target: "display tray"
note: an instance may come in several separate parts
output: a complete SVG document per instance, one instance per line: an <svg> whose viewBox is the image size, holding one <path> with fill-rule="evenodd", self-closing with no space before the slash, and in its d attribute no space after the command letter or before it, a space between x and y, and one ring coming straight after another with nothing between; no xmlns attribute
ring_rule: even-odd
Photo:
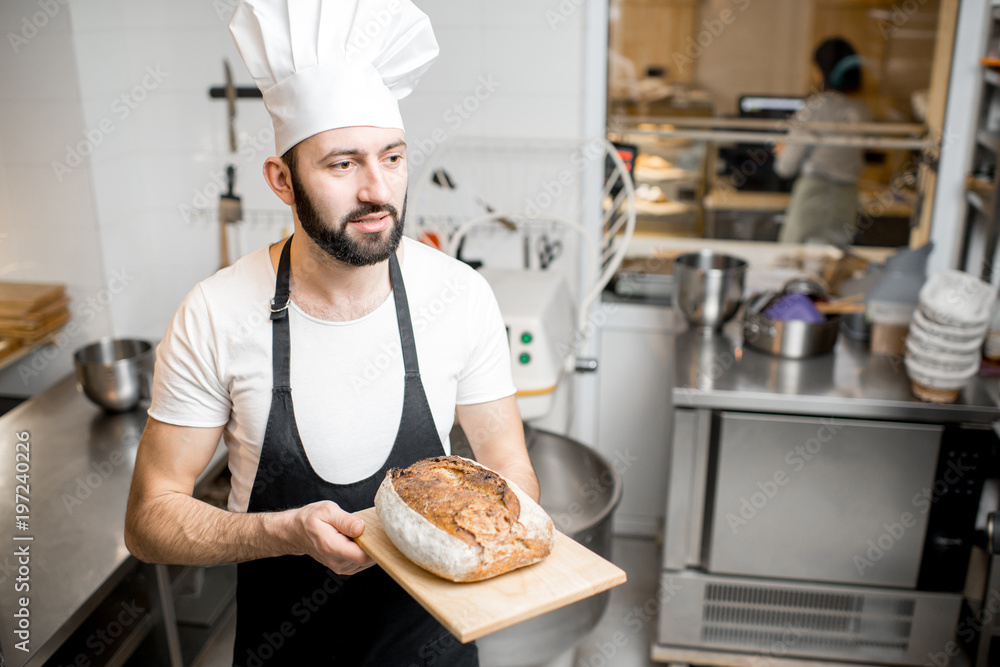
<svg viewBox="0 0 1000 667"><path fill-rule="evenodd" d="M355 540L364 551L463 644L520 622L602 592L625 582L627 573L556 529L553 553L538 563L478 582L458 583L445 580L417 566L400 552L389 539L373 507L356 513L365 523L365 531Z"/></svg>

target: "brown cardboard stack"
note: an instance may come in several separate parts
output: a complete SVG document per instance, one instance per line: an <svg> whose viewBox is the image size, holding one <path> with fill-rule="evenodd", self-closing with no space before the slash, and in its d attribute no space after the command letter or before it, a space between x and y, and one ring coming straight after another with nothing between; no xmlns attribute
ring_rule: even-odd
<svg viewBox="0 0 1000 667"><path fill-rule="evenodd" d="M10 339L20 344L30 344L40 341L61 328L71 318L68 306L70 300L63 284L47 284L0 282L0 338Z"/></svg>

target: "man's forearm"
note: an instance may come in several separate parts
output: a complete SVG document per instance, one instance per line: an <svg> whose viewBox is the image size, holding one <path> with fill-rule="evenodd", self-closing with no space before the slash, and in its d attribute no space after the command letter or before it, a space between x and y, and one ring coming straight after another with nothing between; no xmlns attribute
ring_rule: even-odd
<svg viewBox="0 0 1000 667"><path fill-rule="evenodd" d="M522 490L537 502L539 499L540 491L537 478L532 468L523 466L506 466L506 469L500 473L515 483Z"/></svg>
<svg viewBox="0 0 1000 667"><path fill-rule="evenodd" d="M239 513L222 510L182 493L169 493L145 501L134 508L130 506L126 521L126 540L129 550L143 561L191 566L208 566L283 555L296 552L292 545L291 513Z"/></svg>
<svg viewBox="0 0 1000 667"><path fill-rule="evenodd" d="M494 460L487 456L478 457L479 462L497 472L507 479L513 482L522 490L537 501L539 497L539 485L530 461L520 462L513 462L506 458Z"/></svg>
<svg viewBox="0 0 1000 667"><path fill-rule="evenodd" d="M535 500L539 499L539 486L524 441L524 429L514 395L498 400L479 404L459 405L456 409L458 420L478 461L509 479Z"/></svg>

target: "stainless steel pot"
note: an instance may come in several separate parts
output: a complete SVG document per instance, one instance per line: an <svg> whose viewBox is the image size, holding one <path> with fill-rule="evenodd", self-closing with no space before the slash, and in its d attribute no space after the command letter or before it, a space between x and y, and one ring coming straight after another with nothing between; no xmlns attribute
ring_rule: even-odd
<svg viewBox="0 0 1000 667"><path fill-rule="evenodd" d="M541 492L540 504L551 516L557 529L607 559L611 558L611 520L622 494L621 477L601 454L577 441L525 425L525 434L529 455L539 481ZM569 651L597 625L607 606L610 595L609 590L478 639L481 667L524 667L544 664ZM467 443L456 427L451 436L452 452L468 456Z"/></svg>
<svg viewBox="0 0 1000 667"><path fill-rule="evenodd" d="M91 401L110 412L123 412L136 408L141 400L150 398L154 353L153 345L145 340L103 338L77 350L74 355L78 386Z"/></svg>
<svg viewBox="0 0 1000 667"><path fill-rule="evenodd" d="M744 317L744 342L755 348L776 355L788 358L797 359L829 352L835 345L842 315L827 315L824 322L810 323L799 320L777 321L766 317L760 313L747 312Z"/></svg>
<svg viewBox="0 0 1000 667"><path fill-rule="evenodd" d="M680 255L674 259L675 296L678 307L687 320L694 326L701 328L706 333L718 330L735 315L742 301L747 262L743 259L706 250Z"/></svg>

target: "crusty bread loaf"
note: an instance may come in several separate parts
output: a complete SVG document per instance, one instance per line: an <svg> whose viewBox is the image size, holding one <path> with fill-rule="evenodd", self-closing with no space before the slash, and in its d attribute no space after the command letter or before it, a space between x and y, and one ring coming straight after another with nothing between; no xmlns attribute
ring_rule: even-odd
<svg viewBox="0 0 1000 667"><path fill-rule="evenodd" d="M393 468L388 471L375 496L375 510L393 544L414 563L444 578L458 582L478 581L539 561L550 553L553 541L553 523L543 509L514 484L495 472L471 460L458 456L445 456L420 460L406 469Z"/></svg>

